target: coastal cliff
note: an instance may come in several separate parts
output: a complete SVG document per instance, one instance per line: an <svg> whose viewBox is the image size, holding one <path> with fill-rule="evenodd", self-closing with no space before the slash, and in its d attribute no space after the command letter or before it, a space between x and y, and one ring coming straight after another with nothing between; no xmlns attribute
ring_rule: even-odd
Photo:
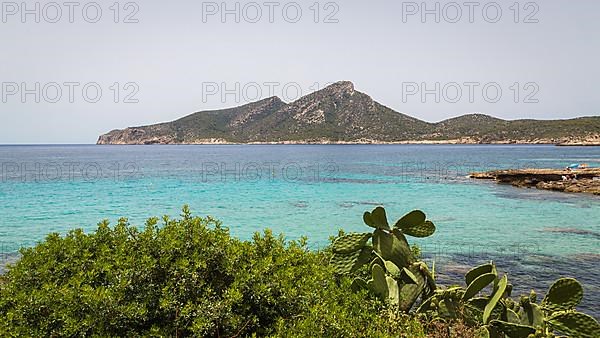
<svg viewBox="0 0 600 338"><path fill-rule="evenodd" d="M230 109L197 112L171 122L114 130L100 136L96 144L234 144L238 143L279 144L453 144L555 144L567 146L572 145L600 145L600 117L585 117L567 120L504 120L481 114L469 114L435 123L426 122L395 111L373 100L370 96L356 90L351 82L336 83L287 104L276 96Z"/></svg>

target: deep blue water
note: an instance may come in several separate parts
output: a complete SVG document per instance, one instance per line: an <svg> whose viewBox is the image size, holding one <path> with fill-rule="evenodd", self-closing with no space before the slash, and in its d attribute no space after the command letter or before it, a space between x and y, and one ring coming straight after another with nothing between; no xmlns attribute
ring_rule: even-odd
<svg viewBox="0 0 600 338"><path fill-rule="evenodd" d="M328 237L341 228L351 231L369 230L362 224L362 213L379 205L385 205L391 222L413 209L423 209L438 227L434 237L418 241L430 261L435 259L442 281L455 282L468 266L492 259L497 260L500 267L508 271L517 291L528 291L531 287L543 293L551 281L561 276L577 276L584 282L586 294L584 308L598 316L600 285L600 198L595 196L559 193L497 185L491 182L470 180L466 176L470 171L504 168L542 167L561 168L573 163L583 162L600 167L600 147L570 147L507 145L288 145L148 146L0 146L0 250L4 260L11 259L20 246L30 246L51 232L63 233L78 226L92 232L97 222L106 218L114 221L124 215L134 224L141 225L146 218L166 214L177 217L183 204L189 204L195 214L213 216L223 221L235 236L248 239L254 232L269 228L292 239L307 235L312 248L320 248L328 244Z"/></svg>

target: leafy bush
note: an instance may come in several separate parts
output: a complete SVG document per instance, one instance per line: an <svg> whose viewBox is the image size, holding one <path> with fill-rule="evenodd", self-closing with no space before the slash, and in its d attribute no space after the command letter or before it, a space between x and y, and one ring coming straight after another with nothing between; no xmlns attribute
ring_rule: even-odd
<svg viewBox="0 0 600 338"><path fill-rule="evenodd" d="M123 218L112 229L106 221L99 223L96 233L86 234L81 230L73 230L63 237L53 233L35 247L21 250L22 257L0 280L0 336L202 336L225 337L248 336L400 336L414 337L425 336L419 321L394 311L366 292L350 293L350 279L336 277L328 262L331 253L308 251L305 240L287 242L267 231L262 235L256 234L252 241L243 241L230 237L228 230L214 219L193 217L185 206L181 219L164 218L161 227L157 218L149 219L143 229L136 229Z"/></svg>

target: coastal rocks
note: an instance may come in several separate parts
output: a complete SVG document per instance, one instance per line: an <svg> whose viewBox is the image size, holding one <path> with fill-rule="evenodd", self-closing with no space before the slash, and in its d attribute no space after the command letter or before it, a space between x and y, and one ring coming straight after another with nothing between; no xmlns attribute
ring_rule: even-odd
<svg viewBox="0 0 600 338"><path fill-rule="evenodd" d="M556 144L558 145L556 146L600 146L600 134L595 134L597 135L590 135L586 137L580 137L562 140Z"/></svg>
<svg viewBox="0 0 600 338"><path fill-rule="evenodd" d="M596 195L600 195L600 179L582 179L574 181L563 181L541 182L537 183L536 186L539 189L543 189L550 190L567 192L572 193L591 193Z"/></svg>
<svg viewBox="0 0 600 338"><path fill-rule="evenodd" d="M517 187L535 187L539 189L558 191L570 193L587 193L600 195L600 168L590 168L588 169L580 169L572 171L549 169L518 169L500 170L476 173L470 174L470 178L477 179L492 179L501 184L510 184Z"/></svg>

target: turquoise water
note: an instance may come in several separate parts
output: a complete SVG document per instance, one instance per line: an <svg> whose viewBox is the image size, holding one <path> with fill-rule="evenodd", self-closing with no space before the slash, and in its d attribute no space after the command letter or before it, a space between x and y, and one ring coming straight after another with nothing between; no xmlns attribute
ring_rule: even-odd
<svg viewBox="0 0 600 338"><path fill-rule="evenodd" d="M126 215L133 224L141 225L146 218L166 214L177 217L183 204L188 204L195 214L213 216L223 221L235 236L247 238L267 227L292 239L307 235L312 248L324 247L336 230L363 231L362 212L384 204L391 221L416 208L422 209L438 227L434 237L418 241L429 260L435 260L442 277L452 281L469 265L494 258L516 278L517 290L533 288L544 290L549 281L564 275L580 275L588 291L585 306L593 311L600 302L591 296L600 294L600 197L567 194L497 185L491 182L471 180L465 177L470 171L503 168L543 167L558 168L574 163L584 162L600 167L600 147L400 145L318 145L145 146L86 146L0 146L0 252L9 258L21 246L31 246L52 231L62 233L77 226L93 232L97 222L105 218L113 221ZM538 277L528 276L534 271Z"/></svg>

